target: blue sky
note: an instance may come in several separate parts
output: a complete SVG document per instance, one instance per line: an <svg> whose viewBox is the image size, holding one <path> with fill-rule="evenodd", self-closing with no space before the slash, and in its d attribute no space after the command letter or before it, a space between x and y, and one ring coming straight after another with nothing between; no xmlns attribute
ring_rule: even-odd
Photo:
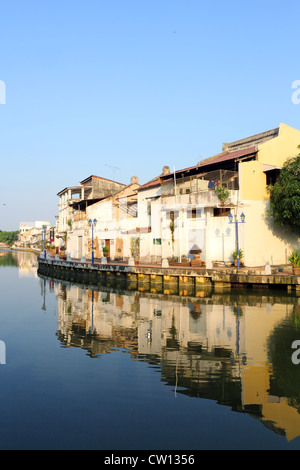
<svg viewBox="0 0 300 470"><path fill-rule="evenodd" d="M222 144L276 127L282 122L300 130L300 106L291 102L293 80L300 80L299 59L299 3L295 1L224 1L206 2L197 0L0 0L0 78L6 85L6 104L0 104L0 147L2 176L0 187L0 230L17 230L21 221L50 220L53 224L58 211L57 191L76 184L92 174L127 183L134 174L144 183L160 173L164 164L177 169L190 166L221 151Z"/></svg>

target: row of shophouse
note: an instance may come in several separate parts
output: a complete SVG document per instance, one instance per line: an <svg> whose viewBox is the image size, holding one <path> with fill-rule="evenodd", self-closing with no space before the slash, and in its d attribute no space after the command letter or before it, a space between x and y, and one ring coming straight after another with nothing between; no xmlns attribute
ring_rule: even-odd
<svg viewBox="0 0 300 470"><path fill-rule="evenodd" d="M96 259L122 261L135 260L148 263L160 263L164 260L195 263L200 261L210 267L214 262L231 263L236 246L236 239L238 231L239 246L243 253L242 260L246 266L255 266L287 264L289 253L299 245L298 237L294 233L287 234L277 227L267 215L268 201L267 185L274 184L285 161L299 153L300 131L281 123L278 128L234 142L223 144L221 153L199 162L194 166L174 171L168 166L164 166L161 173L144 184L140 184L137 177L133 176L129 184L120 183L93 175L83 180L76 186L67 187L58 192L59 208L55 233L56 252L63 252L73 259L92 258L92 250ZM229 214L240 224L229 223ZM243 224L240 218L242 214L245 218Z"/></svg>
<svg viewBox="0 0 300 470"><path fill-rule="evenodd" d="M44 246L45 239L54 244L54 236L56 227L51 225L50 221L34 221L32 222L21 222L19 226L19 231L18 240L14 243L13 248L19 248L30 249L40 251Z"/></svg>

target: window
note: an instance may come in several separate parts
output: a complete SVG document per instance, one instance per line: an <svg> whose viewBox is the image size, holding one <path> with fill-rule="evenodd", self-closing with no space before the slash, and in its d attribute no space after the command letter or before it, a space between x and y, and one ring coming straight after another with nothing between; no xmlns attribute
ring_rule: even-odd
<svg viewBox="0 0 300 470"><path fill-rule="evenodd" d="M155 239L154 237L153 241L153 245L161 245L161 238L157 238Z"/></svg>
<svg viewBox="0 0 300 470"><path fill-rule="evenodd" d="M200 218L201 216L201 209L199 209L193 208L195 209L191 209L187 210L187 218L189 219L193 219Z"/></svg>
<svg viewBox="0 0 300 470"><path fill-rule="evenodd" d="M190 194L190 188L182 188L179 190L179 194Z"/></svg>
<svg viewBox="0 0 300 470"><path fill-rule="evenodd" d="M228 217L230 213L230 209L228 208L214 208L214 217Z"/></svg>
<svg viewBox="0 0 300 470"><path fill-rule="evenodd" d="M266 184L269 185L273 185L277 182L279 178L280 171L279 169L275 169L266 172Z"/></svg>
<svg viewBox="0 0 300 470"><path fill-rule="evenodd" d="M153 309L153 315L159 317L161 317L162 313L163 312L159 309Z"/></svg>
<svg viewBox="0 0 300 470"><path fill-rule="evenodd" d="M179 216L179 212L177 211L170 211L166 213L166 216L167 220L173 220Z"/></svg>

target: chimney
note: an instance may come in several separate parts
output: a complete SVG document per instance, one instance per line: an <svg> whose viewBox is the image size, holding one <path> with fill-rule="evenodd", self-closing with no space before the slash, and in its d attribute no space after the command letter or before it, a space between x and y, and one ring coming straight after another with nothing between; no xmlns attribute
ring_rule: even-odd
<svg viewBox="0 0 300 470"><path fill-rule="evenodd" d="M139 180L137 176L132 176L131 179L131 184L139 184Z"/></svg>

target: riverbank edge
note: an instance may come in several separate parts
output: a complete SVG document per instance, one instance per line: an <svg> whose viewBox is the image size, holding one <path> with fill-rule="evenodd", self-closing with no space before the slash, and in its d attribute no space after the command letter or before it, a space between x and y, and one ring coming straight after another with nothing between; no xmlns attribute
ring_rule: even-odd
<svg viewBox="0 0 300 470"><path fill-rule="evenodd" d="M300 277L287 273L281 273L263 274L259 269L244 269L239 271L235 268L209 269L203 268L177 267L167 267L144 265L133 266L117 264L93 264L89 262L71 261L52 259L45 259L38 257L38 273L60 278L66 276L77 280L108 283L119 281L143 287L144 286L163 286L167 288L175 287L183 289L200 289L211 288L218 290L241 288L264 289L269 288L276 289L281 289L295 292L300 296Z"/></svg>
<svg viewBox="0 0 300 470"><path fill-rule="evenodd" d="M0 251L18 252L33 253L39 256L41 252L40 250L36 250L31 248L30 249L17 247L0 247Z"/></svg>

